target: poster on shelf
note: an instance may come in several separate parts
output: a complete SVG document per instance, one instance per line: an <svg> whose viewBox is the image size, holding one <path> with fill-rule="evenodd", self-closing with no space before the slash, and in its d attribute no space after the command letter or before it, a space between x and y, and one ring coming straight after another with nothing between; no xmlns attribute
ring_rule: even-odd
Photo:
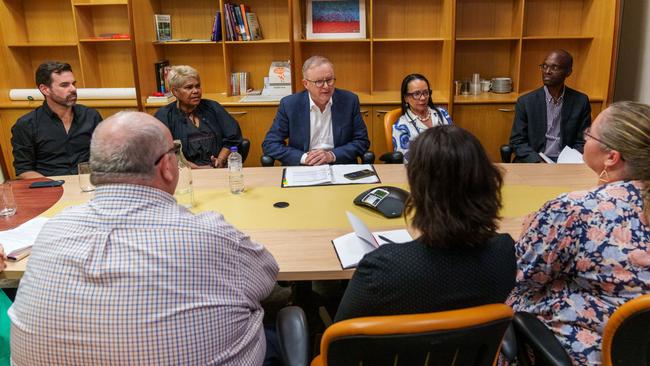
<svg viewBox="0 0 650 366"><path fill-rule="evenodd" d="M366 33L365 0L307 0L306 39L366 39Z"/></svg>

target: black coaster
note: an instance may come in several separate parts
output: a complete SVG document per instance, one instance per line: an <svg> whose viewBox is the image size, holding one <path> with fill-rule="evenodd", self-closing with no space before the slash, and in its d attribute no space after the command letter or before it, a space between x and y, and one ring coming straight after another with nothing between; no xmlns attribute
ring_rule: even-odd
<svg viewBox="0 0 650 366"><path fill-rule="evenodd" d="M274 207L277 208L285 208L289 206L289 203L287 202L281 201L273 204Z"/></svg>

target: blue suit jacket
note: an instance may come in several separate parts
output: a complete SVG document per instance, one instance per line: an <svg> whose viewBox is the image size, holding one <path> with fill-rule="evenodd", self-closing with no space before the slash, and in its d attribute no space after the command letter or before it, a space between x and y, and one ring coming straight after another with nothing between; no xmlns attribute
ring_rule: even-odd
<svg viewBox="0 0 650 366"><path fill-rule="evenodd" d="M310 121L309 98L307 90L282 98L276 116L270 129L267 133L262 146L264 154L281 161L283 165L300 165L300 160L303 154L309 151L310 137ZM332 129L334 144L333 152L336 157L336 164L349 164L357 162L356 158L364 153L369 148L370 144L366 127L361 115L358 97L347 90L335 89L332 98L331 112L332 116Z"/></svg>
<svg viewBox="0 0 650 366"><path fill-rule="evenodd" d="M515 110L515 115L510 138L510 144L514 149L516 157L515 162L526 162L530 163L542 161L537 152L544 152L546 141L547 116L546 111L546 96L543 87L518 98ZM591 109L587 95L565 86L563 106L561 111L560 134L561 148L569 146L582 152L585 142L583 132L591 123Z"/></svg>

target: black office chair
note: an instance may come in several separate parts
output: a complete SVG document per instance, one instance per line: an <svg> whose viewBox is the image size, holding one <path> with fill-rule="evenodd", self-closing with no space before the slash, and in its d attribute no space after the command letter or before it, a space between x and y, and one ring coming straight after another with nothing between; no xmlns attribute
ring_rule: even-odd
<svg viewBox="0 0 650 366"><path fill-rule="evenodd" d="M602 366L608 366L614 365L621 366L650 365L650 295L643 295L627 302L615 311L608 321L603 332L602 343ZM530 357L531 353L536 365L572 365L571 360L564 349L551 330L534 315L526 312L517 312L513 320L517 341L517 355L518 365L528 366L533 364Z"/></svg>
<svg viewBox="0 0 650 366"><path fill-rule="evenodd" d="M513 155L514 151L511 145L507 144L505 144L500 146L500 154L502 163L511 163L513 158Z"/></svg>
<svg viewBox="0 0 650 366"><path fill-rule="evenodd" d="M371 151L366 151L363 155L357 158L358 160L360 159L362 164L373 164L375 160L375 154ZM275 160L275 159L270 156L266 155L263 155L260 160L261 160L261 165L264 167L269 167L274 166Z"/></svg>
<svg viewBox="0 0 650 366"><path fill-rule="evenodd" d="M331 325L325 332L321 341L320 354L311 362L311 366L381 365L494 365L502 338L511 321L513 309L503 304L490 304L476 307L431 313L365 317L345 320ZM307 366L309 359L307 322L301 308L290 307L281 310L277 319L277 329L282 355L287 366Z"/></svg>
<svg viewBox="0 0 650 366"><path fill-rule="evenodd" d="M243 164L246 160L250 150L250 140L245 138L243 138L241 143L237 146L239 154L242 156L242 162Z"/></svg>

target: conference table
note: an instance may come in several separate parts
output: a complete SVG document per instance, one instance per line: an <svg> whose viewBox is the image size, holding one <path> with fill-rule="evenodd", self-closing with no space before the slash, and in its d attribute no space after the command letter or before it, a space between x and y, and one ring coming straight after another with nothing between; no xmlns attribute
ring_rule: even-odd
<svg viewBox="0 0 650 366"><path fill-rule="evenodd" d="M350 211L364 221L371 230L388 230L405 228L404 218L388 219L373 211L354 205L352 201L359 194L373 187L384 185L397 186L408 190L404 165L376 164L375 168L381 180L379 184L360 184L310 187L280 188L283 167L244 168L245 192L238 195L230 194L228 187L228 173L226 169L192 170L196 204L191 210L197 213L212 210L223 214L226 220L258 242L263 244L275 256L280 268L278 280L311 280L348 279L353 275L353 269L343 270L330 240L353 231L344 212ZM516 240L520 235L524 218L541 207L543 203L564 192L591 188L597 184L597 176L584 165L526 164L500 164L504 172L503 207L501 212L500 231L509 233ZM64 176L51 179L65 179L63 196L41 216L52 217L66 207L81 204L92 198L94 193L81 192L77 176ZM0 274L0 278L17 279L22 277L28 262L28 258L15 262L9 262L6 270ZM290 205L285 208L273 207L275 202L286 202Z"/></svg>

